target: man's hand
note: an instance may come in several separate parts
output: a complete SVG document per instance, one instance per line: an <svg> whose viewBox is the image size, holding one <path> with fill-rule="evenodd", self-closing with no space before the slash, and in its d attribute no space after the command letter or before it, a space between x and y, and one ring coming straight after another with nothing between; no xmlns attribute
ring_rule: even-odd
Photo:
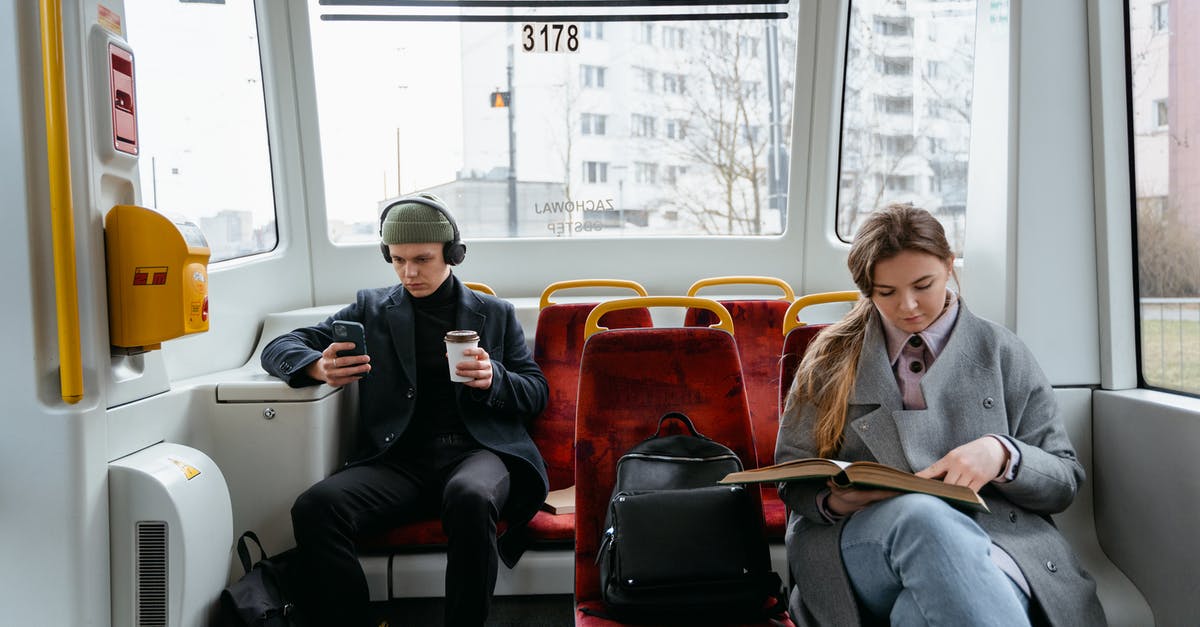
<svg viewBox="0 0 1200 627"><path fill-rule="evenodd" d="M984 436L952 450L939 460L927 468L914 474L919 477L940 479L949 484L967 486L976 492L989 482L997 478L1004 470L1008 461L1008 450L996 437Z"/></svg>
<svg viewBox="0 0 1200 627"><path fill-rule="evenodd" d="M320 358L307 366L305 370L306 374L312 378L326 383L334 387L340 387L356 381L371 370L369 355L337 356L338 351L352 350L356 345L352 342L336 342L329 345L323 352Z"/></svg>
<svg viewBox="0 0 1200 627"><path fill-rule="evenodd" d="M466 356L473 356L475 360L465 360L458 363L456 369L456 374L461 377L468 377L472 379L462 384L466 386L483 390L489 389L492 383L493 370L488 354L482 347L464 349L462 354Z"/></svg>

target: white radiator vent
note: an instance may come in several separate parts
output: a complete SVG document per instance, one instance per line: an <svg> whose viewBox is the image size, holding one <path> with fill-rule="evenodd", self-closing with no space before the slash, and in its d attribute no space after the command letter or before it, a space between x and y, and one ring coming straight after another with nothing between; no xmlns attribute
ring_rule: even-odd
<svg viewBox="0 0 1200 627"><path fill-rule="evenodd" d="M167 627L168 610L168 533L167 524L162 521L139 521L136 525L136 627Z"/></svg>

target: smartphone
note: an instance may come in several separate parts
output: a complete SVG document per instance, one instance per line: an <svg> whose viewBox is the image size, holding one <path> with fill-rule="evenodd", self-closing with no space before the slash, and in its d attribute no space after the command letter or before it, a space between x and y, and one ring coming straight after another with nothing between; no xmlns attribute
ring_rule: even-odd
<svg viewBox="0 0 1200 627"><path fill-rule="evenodd" d="M361 323L352 321L336 320L332 324L333 336L335 342L352 342L356 345L353 349L338 351L338 356L349 356L366 354L365 337L364 327Z"/></svg>

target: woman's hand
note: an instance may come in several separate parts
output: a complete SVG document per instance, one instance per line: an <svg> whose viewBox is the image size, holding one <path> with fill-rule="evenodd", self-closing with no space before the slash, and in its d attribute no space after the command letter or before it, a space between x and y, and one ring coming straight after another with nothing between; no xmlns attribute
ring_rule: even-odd
<svg viewBox="0 0 1200 627"><path fill-rule="evenodd" d="M976 492L989 482L995 479L1003 472L1008 462L1008 449L994 436L984 436L953 449L942 458L927 468L914 474L919 477L940 479L949 484L967 486Z"/></svg>
<svg viewBox="0 0 1200 627"><path fill-rule="evenodd" d="M862 509L875 502L896 496L900 493L891 490L861 489L850 487L842 487L835 485L831 480L827 482L830 493L825 505L830 512L839 516L849 515Z"/></svg>

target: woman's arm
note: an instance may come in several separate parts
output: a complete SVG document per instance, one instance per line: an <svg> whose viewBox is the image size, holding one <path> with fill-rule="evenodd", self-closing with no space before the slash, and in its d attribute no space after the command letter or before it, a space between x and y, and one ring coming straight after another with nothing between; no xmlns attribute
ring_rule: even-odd
<svg viewBox="0 0 1200 627"><path fill-rule="evenodd" d="M1018 505L1037 513L1052 514L1066 509L1074 499L1079 484L1086 476L1078 460L1058 411L1053 389L1031 353L1014 335L1011 340L1002 356L1001 363L1005 386L1005 401L1009 424L1009 439L1016 447L1020 455L1013 480L993 484L1004 496Z"/></svg>
<svg viewBox="0 0 1200 627"><path fill-rule="evenodd" d="M794 405L790 400L781 417L775 454L776 463L817 456L813 429L815 418L815 407L808 403ZM821 484L814 482L784 482L779 485L780 496L789 509L818 524L829 524L828 520L821 514L817 504L817 495L826 488Z"/></svg>

